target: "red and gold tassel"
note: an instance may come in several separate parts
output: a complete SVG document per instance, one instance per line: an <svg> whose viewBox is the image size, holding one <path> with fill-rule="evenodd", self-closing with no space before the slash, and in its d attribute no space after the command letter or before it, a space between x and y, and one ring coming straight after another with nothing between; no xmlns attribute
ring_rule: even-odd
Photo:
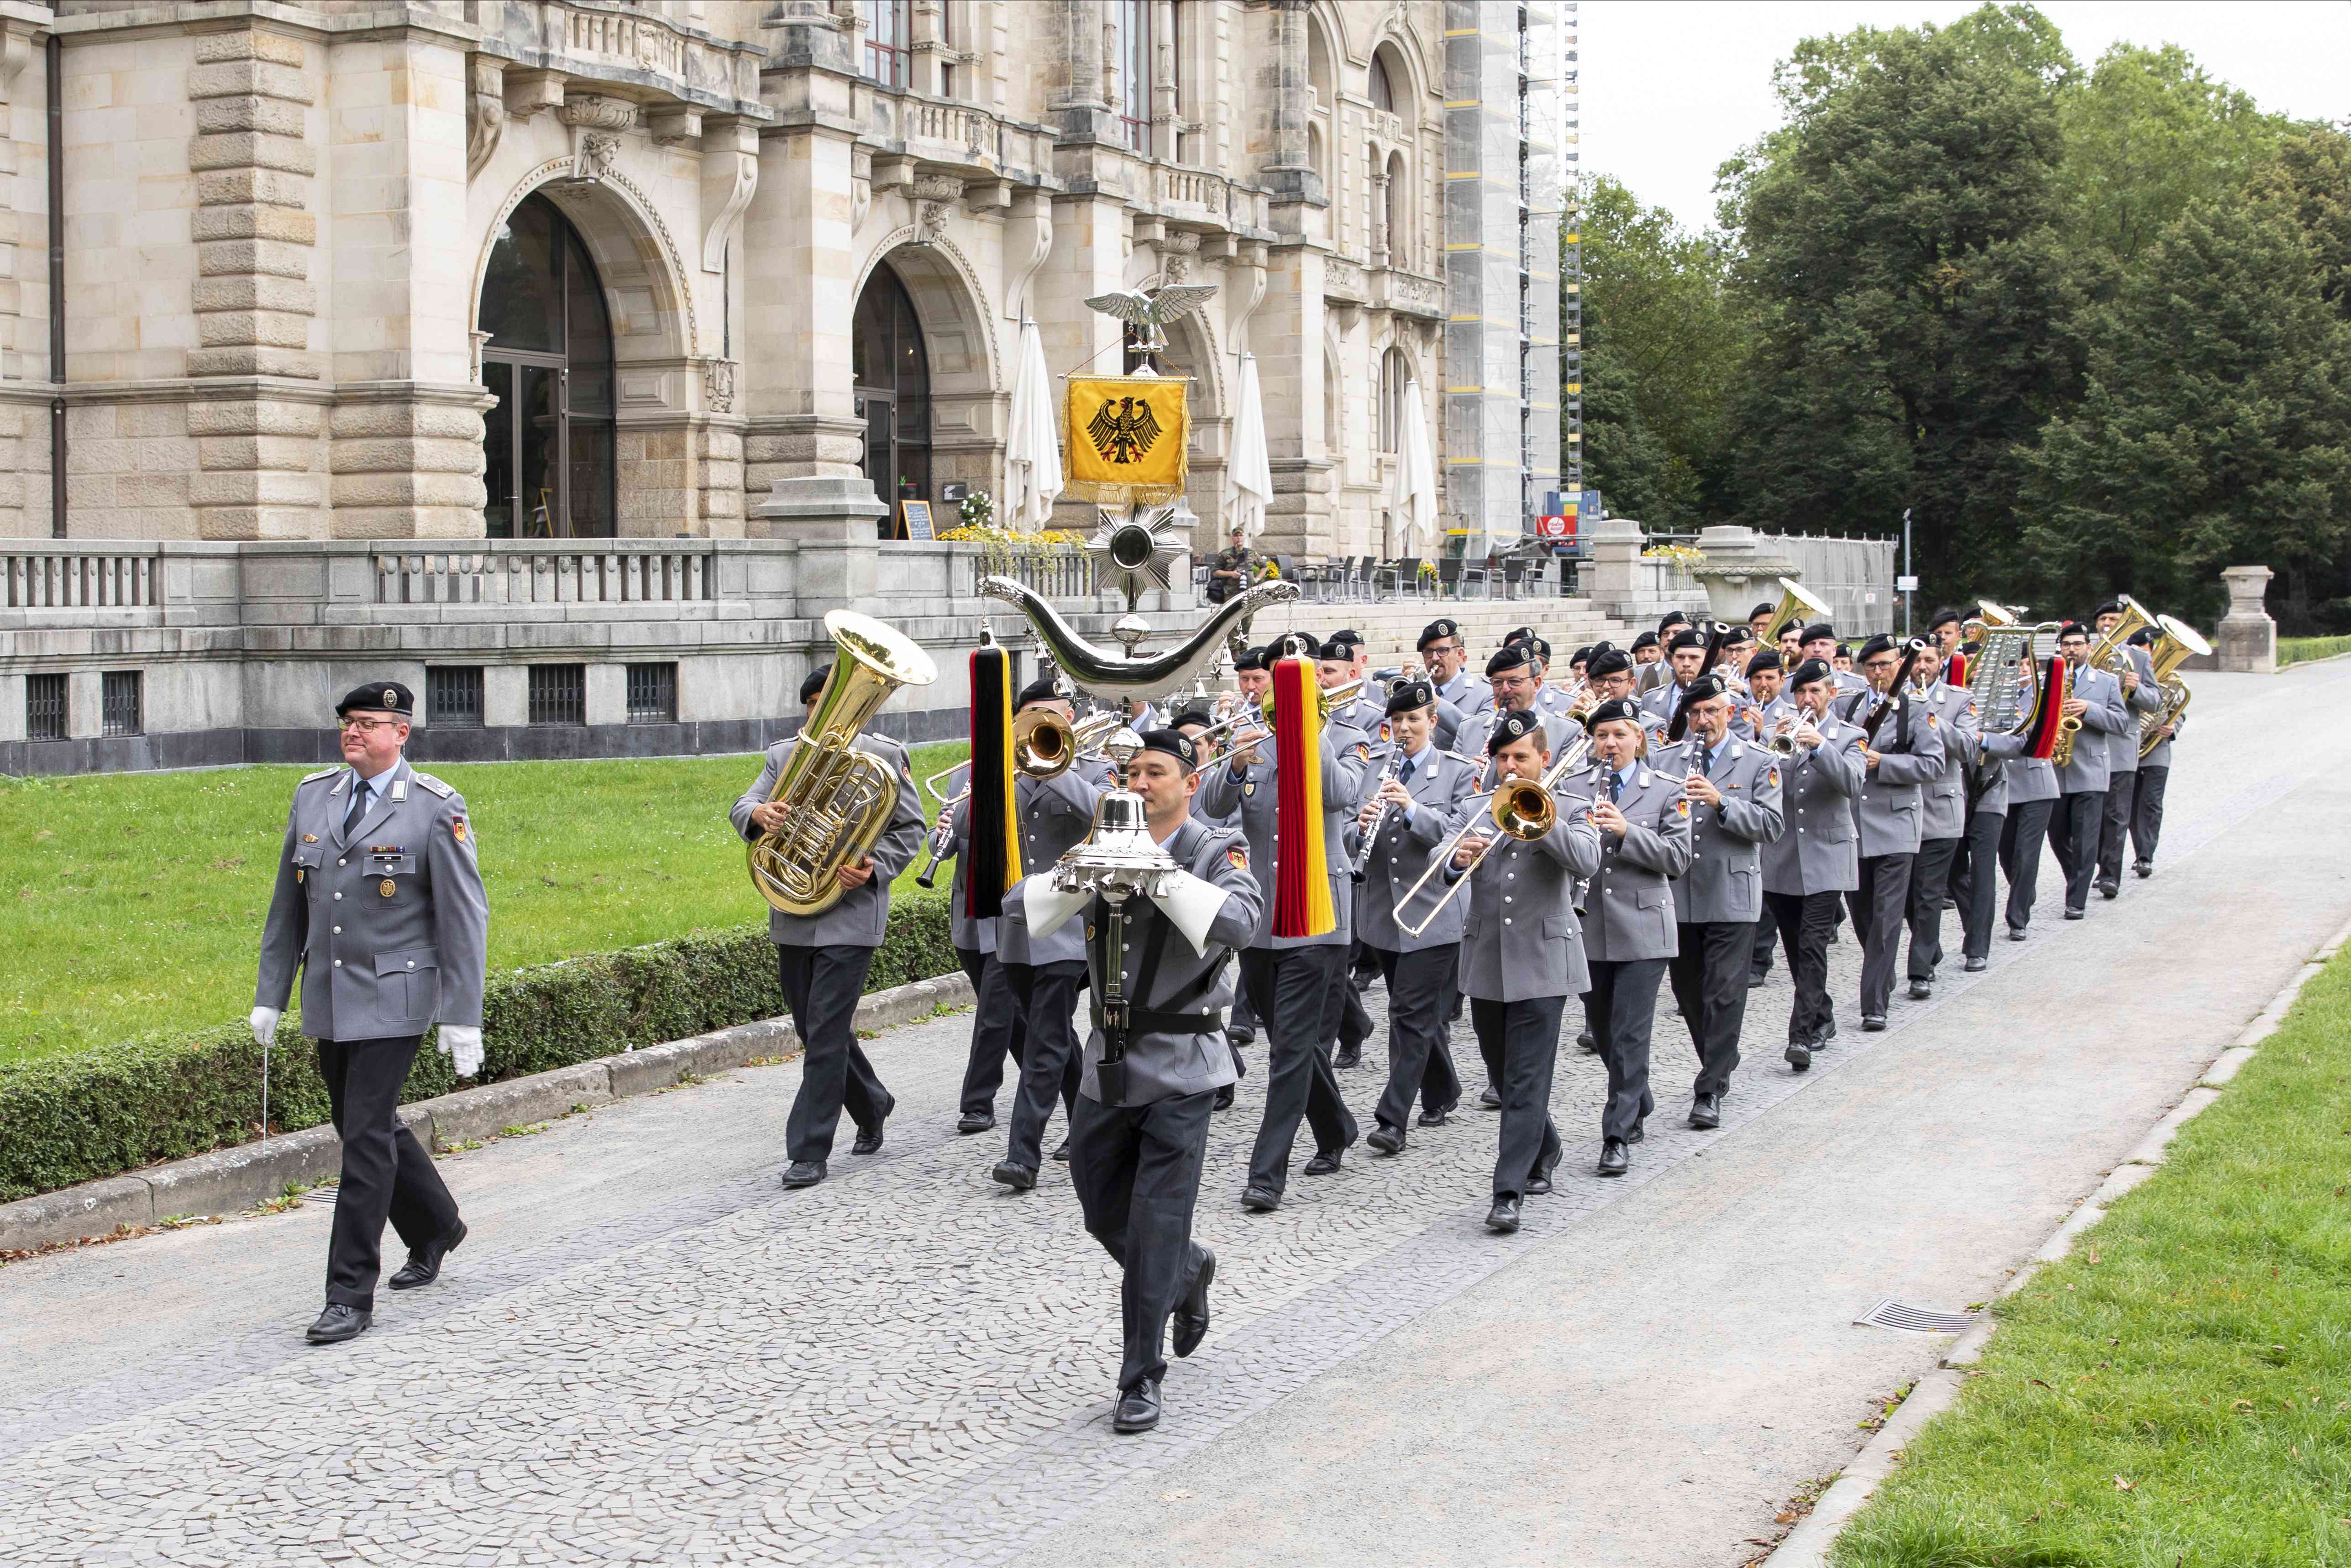
<svg viewBox="0 0 2351 1568"><path fill-rule="evenodd" d="M2071 696L2070 670L2064 657L2052 656L2049 660L2043 681L2041 700L2032 727L2027 755L2033 759L2046 760L2050 759L2059 734L2064 707Z"/></svg>
<svg viewBox="0 0 2351 1568"><path fill-rule="evenodd" d="M1285 657L1273 665L1274 731L1279 791L1277 806L1277 855L1279 864L1271 932L1275 937L1312 937L1331 933L1336 925L1326 851L1321 768L1321 708L1314 661Z"/></svg>

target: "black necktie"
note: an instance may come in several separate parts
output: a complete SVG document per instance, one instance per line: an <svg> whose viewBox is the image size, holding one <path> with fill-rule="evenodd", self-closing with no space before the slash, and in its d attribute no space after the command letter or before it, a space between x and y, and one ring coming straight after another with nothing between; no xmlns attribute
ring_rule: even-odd
<svg viewBox="0 0 2351 1568"><path fill-rule="evenodd" d="M367 782L355 777L351 800L343 821L343 831L347 840L365 812L365 808L369 789Z"/></svg>
<svg viewBox="0 0 2351 1568"><path fill-rule="evenodd" d="M1698 747L1698 769L1702 776L1710 778L1711 763L1711 748L1702 741Z"/></svg>
<svg viewBox="0 0 2351 1568"><path fill-rule="evenodd" d="M1415 773L1415 761L1408 757L1404 761L1398 772L1398 782L1408 786Z"/></svg>
<svg viewBox="0 0 2351 1568"><path fill-rule="evenodd" d="M1612 804L1618 803L1621 800L1621 792L1623 782L1622 773L1612 772L1610 778L1610 792Z"/></svg>

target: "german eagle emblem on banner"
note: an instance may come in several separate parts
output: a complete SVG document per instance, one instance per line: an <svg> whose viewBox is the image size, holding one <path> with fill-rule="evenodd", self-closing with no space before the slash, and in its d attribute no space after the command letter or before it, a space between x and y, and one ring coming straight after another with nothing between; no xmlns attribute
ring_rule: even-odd
<svg viewBox="0 0 2351 1568"><path fill-rule="evenodd" d="M1146 376L1125 378L1071 378L1069 383L1065 436L1070 494L1102 504L1154 504L1172 499L1183 492L1186 476L1189 434L1186 381Z"/></svg>

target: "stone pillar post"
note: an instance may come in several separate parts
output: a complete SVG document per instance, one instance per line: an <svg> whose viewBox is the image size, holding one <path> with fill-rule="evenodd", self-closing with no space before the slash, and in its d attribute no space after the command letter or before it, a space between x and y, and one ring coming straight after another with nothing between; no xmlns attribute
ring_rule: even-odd
<svg viewBox="0 0 2351 1568"><path fill-rule="evenodd" d="M1259 90L1271 108L1269 157L1260 172L1260 183L1271 189L1276 205L1288 202L1324 202L1322 176L1311 166L1309 151L1308 0L1275 0L1270 17L1272 47L1259 65Z"/></svg>
<svg viewBox="0 0 2351 1568"><path fill-rule="evenodd" d="M1592 545L1593 603L1604 613L1619 619L1634 616L1639 608L1640 564L1645 537L1640 524L1635 519L1612 517L1594 523L1586 535Z"/></svg>
<svg viewBox="0 0 2351 1568"><path fill-rule="evenodd" d="M1268 252L1266 302L1249 318L1249 342L1258 359L1274 496L1269 505L1263 549L1275 553L1327 555L1338 552L1332 488L1335 457L1331 448L1334 433L1326 427L1323 253L1305 246L1280 246Z"/></svg>
<svg viewBox="0 0 2351 1568"><path fill-rule="evenodd" d="M2231 595L2230 607L2218 624L2215 654L2217 667L2223 671L2266 674L2276 673L2275 624L2263 607L2264 592L2273 572L2265 566L2241 566L2226 569L2221 574Z"/></svg>
<svg viewBox="0 0 2351 1568"><path fill-rule="evenodd" d="M17 215L20 204L14 197L25 143L46 141L42 73L25 69L40 57L44 38L30 20L12 16L0 22L0 380L20 382L26 379L28 340L38 329L26 323L20 281L29 271L39 277L47 268L19 267L19 246L40 230L45 217L38 209ZM0 401L0 538L26 536L46 524L27 521L25 513L23 435L28 403ZM38 361L47 360L45 337Z"/></svg>
<svg viewBox="0 0 2351 1568"><path fill-rule="evenodd" d="M1056 0L1060 11L1058 32L1062 56L1056 92L1050 103L1052 120L1063 141L1094 141L1102 138L1111 110L1103 97L1103 17L1097 0Z"/></svg>

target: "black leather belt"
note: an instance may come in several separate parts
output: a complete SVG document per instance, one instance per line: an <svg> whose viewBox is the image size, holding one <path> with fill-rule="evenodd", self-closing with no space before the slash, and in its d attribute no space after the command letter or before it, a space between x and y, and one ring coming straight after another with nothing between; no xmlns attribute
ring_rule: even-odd
<svg viewBox="0 0 2351 1568"><path fill-rule="evenodd" d="M1184 1035L1217 1032L1222 1029L1222 1016L1217 1012L1196 1013L1175 1013L1130 1009L1127 1015L1127 1033L1156 1033ZM1103 1028L1102 1012L1098 1009L1093 1014L1094 1026L1099 1030Z"/></svg>

